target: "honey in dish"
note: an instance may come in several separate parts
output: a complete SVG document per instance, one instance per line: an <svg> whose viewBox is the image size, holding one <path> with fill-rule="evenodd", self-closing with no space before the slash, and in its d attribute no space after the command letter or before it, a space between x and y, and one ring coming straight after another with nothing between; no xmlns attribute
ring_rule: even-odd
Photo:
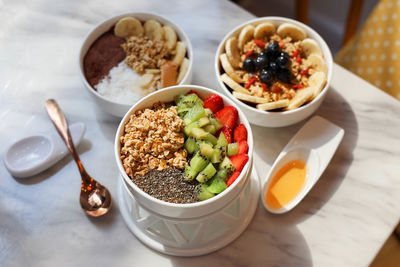
<svg viewBox="0 0 400 267"><path fill-rule="evenodd" d="M299 160L294 160L287 163L282 167L278 171L273 178L270 184L266 194L266 201L268 205L272 209L279 210L292 201L298 194L302 189L305 183L306 175L306 162Z"/></svg>

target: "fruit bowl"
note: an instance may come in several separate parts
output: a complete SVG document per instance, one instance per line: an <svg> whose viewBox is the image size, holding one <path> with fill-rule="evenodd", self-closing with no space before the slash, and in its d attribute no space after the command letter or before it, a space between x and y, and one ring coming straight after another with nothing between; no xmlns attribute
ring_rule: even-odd
<svg viewBox="0 0 400 267"><path fill-rule="evenodd" d="M227 96L242 109L251 123L266 127L282 127L294 124L310 116L322 103L327 93L332 76L333 59L328 46L319 34L309 27L297 21L280 17L264 17L248 21L236 27L223 38L217 50L215 60L215 71L219 85ZM239 77L246 67L249 71L251 65L243 61L249 57L257 56L256 63L262 65L258 58L262 52L268 54L269 45L274 42L279 45L278 50L280 56L284 51L292 63L287 68L292 72L286 76L279 76L280 69L273 69L269 61L266 66L256 67L257 72L250 71ZM307 81L306 86L302 84L294 84L293 79L303 81L294 74L292 65L298 58L294 52L290 54L282 49L287 45L283 41L289 34L293 43L307 39L306 47L303 51L307 54L306 60L302 61L301 57L297 62L309 62L310 66L323 66L323 71L316 67L316 71L310 75L308 69L304 69ZM255 53L238 54L231 49L241 46L244 52L248 43L242 40L253 41L262 51ZM258 97L254 97L252 84L256 80L261 86L254 89L257 95L256 89L260 90ZM278 82L284 84L282 88L271 86L268 81ZM282 43L271 39L275 32L282 39ZM236 59L240 59L241 63L233 64L228 63L236 54ZM293 28L301 33L299 37L292 33L288 33ZM309 51L316 47L319 49L318 56ZM275 57L274 64L287 64L283 61L277 62ZM322 72L323 78L319 77L316 72ZM285 94L290 95L285 99L281 99ZM261 37L266 39L259 44ZM320 61L315 64L315 58ZM285 74L284 69L280 72ZM272 74L267 75L270 70Z"/></svg>
<svg viewBox="0 0 400 267"><path fill-rule="evenodd" d="M150 13L145 13L136 12L132 13L126 13L109 18L95 26L85 37L80 49L79 56L79 71L83 84L99 108L114 116L121 118L135 102L129 103L122 103L113 99L110 99L102 95L91 86L85 75L84 66L84 60L87 53L92 45L98 38L111 29L121 19L127 17L133 17L142 22L150 20L154 20L158 22L163 26L168 26L176 32L178 42L182 42L186 47L186 56L188 59L187 70L185 74L178 84L189 84L192 79L193 51L191 43L188 37L180 27L166 18L162 16Z"/></svg>
<svg viewBox="0 0 400 267"><path fill-rule="evenodd" d="M114 150L117 165L121 176L128 189L138 203L146 209L154 213L171 218L188 219L198 218L212 214L223 208L232 202L240 193L246 184L251 172L253 147L253 137L250 125L245 116L233 101L226 97L215 92L214 90L199 86L190 85L172 86L171 87L157 91L143 98L130 109L123 118L120 123L116 134ZM174 101L174 97L181 94L186 93L191 90L195 90L204 100L209 95L216 94L222 97L225 106L232 106L238 109L238 124L243 124L247 130L248 154L248 161L244 166L240 174L228 188L212 198L198 202L186 204L179 204L166 202L151 196L140 189L131 179L126 173L121 160L121 143L120 138L124 133L124 127L129 120L131 114L134 114L136 111L151 107L155 103L160 101L166 103Z"/></svg>

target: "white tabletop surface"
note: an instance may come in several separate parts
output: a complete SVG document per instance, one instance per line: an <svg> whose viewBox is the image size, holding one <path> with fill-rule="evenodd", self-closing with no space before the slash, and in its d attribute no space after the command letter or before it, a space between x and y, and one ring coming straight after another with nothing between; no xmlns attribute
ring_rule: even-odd
<svg viewBox="0 0 400 267"><path fill-rule="evenodd" d="M230 245L212 254L193 258L182 258L163 255L148 248L132 235L125 225L116 202L110 214L98 219L88 218L82 211L78 202L80 183L78 171L71 157L67 157L46 171L29 179L15 179L0 164L0 266L210 266L214 264L220 266L364 266L372 260L399 220L400 216L400 103L349 72L335 65L331 90L317 113L344 128L346 132L342 143L322 177L309 194L295 209L284 215L269 214L259 202L255 217L245 232ZM44 110L45 99L56 98L70 122L81 121L88 127L83 142L78 149L88 172L109 188L115 199L117 195L117 170L113 152L114 135L119 121L98 110L79 78L77 64L78 51L84 36L94 25L110 16L127 11L150 11L164 15L181 26L190 38L195 50L193 83L217 89L213 67L214 57L219 40L233 27L254 16L227 1L199 0L195 1L127 0L102 1L0 0L0 143L1 153L14 140L30 133L53 128ZM255 138L255 164L259 174L265 175L279 152L304 122L290 127L275 129L252 127Z"/></svg>

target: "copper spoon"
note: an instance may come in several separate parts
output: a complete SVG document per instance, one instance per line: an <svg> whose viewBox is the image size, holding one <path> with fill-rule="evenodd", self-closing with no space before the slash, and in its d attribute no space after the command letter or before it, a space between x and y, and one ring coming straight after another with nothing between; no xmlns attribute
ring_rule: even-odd
<svg viewBox="0 0 400 267"><path fill-rule="evenodd" d="M83 210L90 216L97 217L105 214L111 209L112 198L107 188L95 180L86 172L76 151L70 133L67 121L62 111L54 99L48 99L45 104L47 112L55 127L71 153L79 169L82 179L81 183L80 204Z"/></svg>

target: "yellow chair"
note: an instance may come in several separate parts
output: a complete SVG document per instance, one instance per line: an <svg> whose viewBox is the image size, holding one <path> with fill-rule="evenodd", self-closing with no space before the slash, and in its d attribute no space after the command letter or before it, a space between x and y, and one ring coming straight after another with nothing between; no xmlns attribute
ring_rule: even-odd
<svg viewBox="0 0 400 267"><path fill-rule="evenodd" d="M361 29L341 50L335 58L336 62L346 68L383 90L394 97L400 100L400 0L381 0L376 6Z"/></svg>

